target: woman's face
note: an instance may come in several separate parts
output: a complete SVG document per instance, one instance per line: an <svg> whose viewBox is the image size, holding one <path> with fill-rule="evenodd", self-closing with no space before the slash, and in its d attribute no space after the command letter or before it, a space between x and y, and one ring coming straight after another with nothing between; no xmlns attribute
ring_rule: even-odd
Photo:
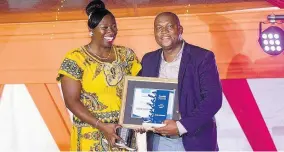
<svg viewBox="0 0 284 152"><path fill-rule="evenodd" d="M93 32L94 34L92 38L99 46L104 47L111 47L116 37L117 33L117 27L115 19L113 15L109 14L106 14L101 21L98 25L98 26L93 29Z"/></svg>

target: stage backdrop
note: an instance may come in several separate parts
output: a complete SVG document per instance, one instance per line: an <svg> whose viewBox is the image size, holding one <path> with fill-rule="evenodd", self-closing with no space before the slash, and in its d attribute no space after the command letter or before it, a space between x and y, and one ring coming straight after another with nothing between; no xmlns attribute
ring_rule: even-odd
<svg viewBox="0 0 284 152"><path fill-rule="evenodd" d="M211 50L215 53L224 91L223 107L217 115L219 148L223 150L284 150L283 140L284 136L284 100L283 96L284 82L284 54L274 57L266 55L261 49L257 41L258 37L258 22L265 20L266 16L272 12L276 14L284 14L283 10L273 8L269 9L258 9L227 12L186 15L179 15L184 29L183 38L188 42ZM41 22L25 23L0 24L0 122L0 150L27 151L41 151L68 150L71 124L70 116L65 107L58 85L55 80L58 69L65 53L71 49L87 44L89 40L86 20L74 21ZM133 48L140 60L146 52L157 49L153 34L153 16L145 17L117 18L119 33L115 43Z"/></svg>

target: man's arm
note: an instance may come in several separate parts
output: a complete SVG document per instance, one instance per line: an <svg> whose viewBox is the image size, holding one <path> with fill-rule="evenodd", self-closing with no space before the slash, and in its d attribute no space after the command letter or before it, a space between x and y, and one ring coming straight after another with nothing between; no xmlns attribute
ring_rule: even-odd
<svg viewBox="0 0 284 152"><path fill-rule="evenodd" d="M207 53L205 58L199 66L198 70L200 86L200 93L201 99L200 103L187 117L182 119L179 121L185 128L189 134L192 134L196 132L200 128L204 125L211 120L221 107L222 103L222 89L216 64L214 55L212 52L208 52L210 53Z"/></svg>
<svg viewBox="0 0 284 152"><path fill-rule="evenodd" d="M144 60L148 60L147 59L149 55L149 53L145 53L147 54L144 54L142 58L140 64L141 62L142 67L140 71L138 72L137 76L145 76L143 74L143 70L145 67L145 65L146 61Z"/></svg>

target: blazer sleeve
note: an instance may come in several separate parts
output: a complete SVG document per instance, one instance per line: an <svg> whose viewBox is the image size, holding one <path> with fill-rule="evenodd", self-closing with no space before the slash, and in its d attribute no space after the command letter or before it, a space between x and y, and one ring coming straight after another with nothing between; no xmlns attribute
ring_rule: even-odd
<svg viewBox="0 0 284 152"><path fill-rule="evenodd" d="M185 128L189 134L193 134L198 131L202 126L211 121L214 116L218 111L221 107L222 103L222 89L216 64L215 57L213 53L214 52L207 52L203 61L199 64L198 71L199 80L200 86L200 92L201 100L199 105L192 111L191 111L187 117L181 119L180 122Z"/></svg>
<svg viewBox="0 0 284 152"><path fill-rule="evenodd" d="M147 59L148 53L146 53L142 58L140 64L141 62L142 67L140 71L138 72L137 76L144 76L144 72L143 71L146 65L145 64L146 61L145 60ZM144 67L144 68L143 69L143 67Z"/></svg>

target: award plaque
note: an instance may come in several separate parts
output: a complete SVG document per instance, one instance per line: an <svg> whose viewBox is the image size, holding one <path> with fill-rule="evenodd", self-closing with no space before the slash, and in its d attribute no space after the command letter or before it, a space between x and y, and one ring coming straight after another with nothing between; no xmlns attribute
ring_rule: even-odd
<svg viewBox="0 0 284 152"><path fill-rule="evenodd" d="M116 134L122 139L120 140L115 139L115 146L111 147L112 151L121 151L122 149L130 151L137 151L136 134L136 132L132 129L119 127L119 128L116 129ZM109 149L109 144L107 140L106 139L102 139L102 145L104 149Z"/></svg>
<svg viewBox="0 0 284 152"><path fill-rule="evenodd" d="M163 121L167 119L178 120L179 116L178 109L178 89L177 80L160 78L140 77L126 76L125 81L122 104L119 123L124 127L133 129L142 127L146 129L150 129L150 131L152 127L159 127L164 126Z"/></svg>
<svg viewBox="0 0 284 152"><path fill-rule="evenodd" d="M134 151L137 150L136 135L134 130L133 129L125 128L117 128L116 130L116 134L120 137L121 137L122 140L116 140L116 145L120 147L121 148L122 148L126 149L130 151Z"/></svg>

